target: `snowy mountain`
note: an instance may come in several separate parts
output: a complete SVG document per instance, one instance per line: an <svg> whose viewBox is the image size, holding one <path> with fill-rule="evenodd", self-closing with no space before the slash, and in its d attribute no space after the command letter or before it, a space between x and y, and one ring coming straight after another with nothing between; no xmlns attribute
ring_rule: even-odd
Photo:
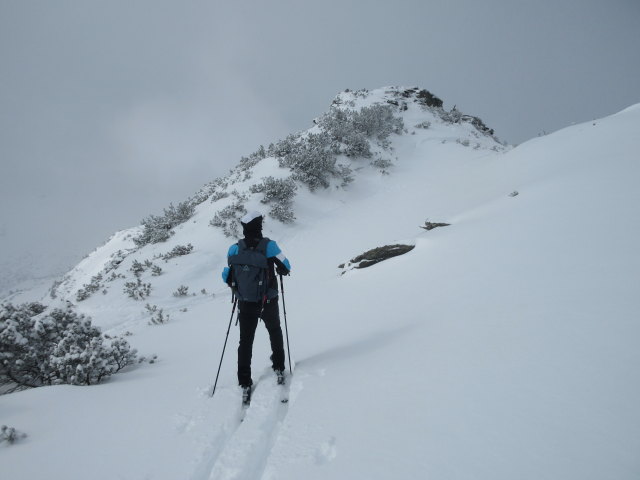
<svg viewBox="0 0 640 480"><path fill-rule="evenodd" d="M634 281L640 262L634 239L640 231L637 153L640 149L640 104L607 118L571 127L507 150L479 118L443 109L441 100L420 89L387 88L375 91L342 92L310 128L244 158L228 176L211 182L186 202L145 219L142 226L119 232L69 272L42 301L52 307L71 302L109 335L123 335L144 355L158 354L158 362L132 367L92 387L58 385L0 396L0 421L29 435L0 451L11 478L180 479L526 478L631 479L640 475L640 413L638 297ZM294 373L287 383L288 403L283 404L269 369L269 348L265 330L260 326L254 344L254 398L242 423L235 374L237 328L232 328L215 398L209 397L231 312L230 293L219 277L240 215L255 208L268 214L264 234L278 241L294 267L285 284L287 318ZM372 248L398 244L414 246L409 252L362 269L347 269L349 261ZM426 231L427 220L450 225ZM160 308L169 321L153 325Z"/></svg>

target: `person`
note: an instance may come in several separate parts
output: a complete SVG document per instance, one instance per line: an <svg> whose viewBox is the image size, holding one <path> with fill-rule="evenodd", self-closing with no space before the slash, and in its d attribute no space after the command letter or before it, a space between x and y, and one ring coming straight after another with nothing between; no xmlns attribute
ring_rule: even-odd
<svg viewBox="0 0 640 480"><path fill-rule="evenodd" d="M269 335L272 353L270 359L279 384L284 382L285 359L282 330L280 323L278 301L278 283L274 270L279 275L289 275L292 266L275 241L262 237L263 217L259 212L251 212L240 219L244 238L229 248L227 257L228 265L222 272L222 278L233 290L238 300L240 333L237 370L238 382L243 391L243 403L249 403L253 383L251 375L251 366L253 342L258 322L262 319ZM243 294L241 289L242 275L240 267L234 275L234 268L245 256L247 250L260 253L262 258L266 257L266 291L261 294L261 298L251 298Z"/></svg>

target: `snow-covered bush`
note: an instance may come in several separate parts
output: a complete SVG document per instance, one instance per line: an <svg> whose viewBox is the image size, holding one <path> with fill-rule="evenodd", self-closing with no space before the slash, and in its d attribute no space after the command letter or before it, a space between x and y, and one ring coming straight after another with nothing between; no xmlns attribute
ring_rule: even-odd
<svg viewBox="0 0 640 480"><path fill-rule="evenodd" d="M151 283L143 283L139 277L136 282L126 282L124 286L124 292L131 298L138 300L142 300L150 295L151 287Z"/></svg>
<svg viewBox="0 0 640 480"><path fill-rule="evenodd" d="M91 278L90 284L83 284L83 288L79 289L76 294L76 300L79 302L84 300L91 296L94 293L102 288L102 282L103 277L100 273Z"/></svg>
<svg viewBox="0 0 640 480"><path fill-rule="evenodd" d="M384 174L388 174L388 169L393 165L392 161L388 159L379 158L371 162L371 165L379 170Z"/></svg>
<svg viewBox="0 0 640 480"><path fill-rule="evenodd" d="M340 171L336 166L336 159L330 148L330 138L325 134L315 134L311 133L298 143L283 157L278 160L281 167L288 168L292 171L292 178L306 184L311 191L321 188L328 188L330 184L330 178L340 176Z"/></svg>
<svg viewBox="0 0 640 480"><path fill-rule="evenodd" d="M393 133L400 134L405 126L401 117L395 117L391 106L377 104L357 110L349 110L333 107L326 113L321 116L317 121L318 126L330 137L331 146L334 153L340 153L350 157L359 157L368 158L372 156L370 145L370 140L374 140L384 148L388 147L388 137Z"/></svg>
<svg viewBox="0 0 640 480"><path fill-rule="evenodd" d="M167 240L173 233L173 228L180 224L185 222L193 216L195 210L195 206L192 202L186 201L179 203L176 207L172 204L165 209L162 216L158 216L152 215L142 220L141 224L144 228L141 234L133 239L134 243L139 247L149 244L162 242Z"/></svg>
<svg viewBox="0 0 640 480"><path fill-rule="evenodd" d="M211 201L212 203L217 201L228 197L229 195L229 193L225 191L215 191L211 196Z"/></svg>
<svg viewBox="0 0 640 480"><path fill-rule="evenodd" d="M148 270L151 270L153 276L159 276L162 272L162 268L154 264L151 260L147 259L142 262L137 261L139 260L134 260L129 270L134 274L136 278L140 278L143 273ZM161 254L158 258L164 258ZM125 278L121 274L120 277Z"/></svg>
<svg viewBox="0 0 640 480"><path fill-rule="evenodd" d="M244 204L237 200L236 202L228 206L217 212L209 224L210 226L222 228L226 237L238 237L240 232L239 229L239 221L247 212Z"/></svg>
<svg viewBox="0 0 640 480"><path fill-rule="evenodd" d="M284 223L291 223L296 219L292 208L293 198L295 197L297 186L295 182L292 178L282 179L276 179L270 176L263 178L262 183L251 186L251 193L263 193L262 203L271 205L270 211L268 212L270 216Z"/></svg>
<svg viewBox="0 0 640 480"><path fill-rule="evenodd" d="M106 339L97 327L92 326L90 319L75 312L70 304L64 309L54 309L45 313L46 307L38 302L16 306L7 303L0 308L0 385L9 386L8 391L13 391L31 387L62 384L87 385L94 384L115 373L136 360L136 353L123 338Z"/></svg>
<svg viewBox="0 0 640 480"><path fill-rule="evenodd" d="M106 264L104 270L103 270L105 274L117 269L124 260L131 252L119 250L110 256L110 260Z"/></svg>
<svg viewBox="0 0 640 480"><path fill-rule="evenodd" d="M159 309L157 305L150 305L148 302L145 306L147 311L151 316L149 321L149 325L150 324L158 325L167 323L169 320L169 315L163 315L163 309Z"/></svg>
<svg viewBox="0 0 640 480"><path fill-rule="evenodd" d="M429 129L431 126L431 122L429 121L425 121L413 126L416 128L425 129Z"/></svg>
<svg viewBox="0 0 640 480"><path fill-rule="evenodd" d="M189 294L188 289L189 291L189 287L184 285L181 285L173 294L173 296L177 297L181 297L188 296Z"/></svg>
<svg viewBox="0 0 640 480"><path fill-rule="evenodd" d="M179 256L183 256L188 254L193 251L193 245L189 243L188 245L178 245L174 247L171 251L163 255L159 256L166 261Z"/></svg>
<svg viewBox="0 0 640 480"><path fill-rule="evenodd" d="M130 266L130 270L136 277L140 277L143 272L144 272L146 268L145 265L140 262L136 260L134 260L131 267Z"/></svg>
<svg viewBox="0 0 640 480"><path fill-rule="evenodd" d="M8 444L12 444L21 439L26 437L27 435L23 433L16 430L15 428L6 426L5 424L0 427L0 444L5 442Z"/></svg>

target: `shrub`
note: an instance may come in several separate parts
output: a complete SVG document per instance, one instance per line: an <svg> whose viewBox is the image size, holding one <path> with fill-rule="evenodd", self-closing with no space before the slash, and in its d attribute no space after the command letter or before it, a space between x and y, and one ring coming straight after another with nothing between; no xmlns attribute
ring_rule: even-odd
<svg viewBox="0 0 640 480"><path fill-rule="evenodd" d="M83 284L83 288L79 289L76 294L76 301L80 302L88 298L94 293L102 288L102 282L101 284L103 278L101 274L98 274L92 278L89 284Z"/></svg>
<svg viewBox="0 0 640 480"><path fill-rule="evenodd" d="M189 287L184 285L181 285L173 294L173 296L178 297L184 297L189 295L188 291L189 289Z"/></svg>
<svg viewBox="0 0 640 480"><path fill-rule="evenodd" d="M306 184L311 191L313 191L318 188L328 188L330 184L330 176L337 176L336 164L336 160L329 148L330 144L329 136L322 134L314 134L312 133L299 142L283 157L279 159L280 166L291 169L292 173L292 178Z"/></svg>
<svg viewBox="0 0 640 480"><path fill-rule="evenodd" d="M151 283L142 283L141 279L138 277L136 282L126 282L124 286L124 292L131 298L138 300L142 300L150 295L151 287Z"/></svg>
<svg viewBox="0 0 640 480"><path fill-rule="evenodd" d="M392 106L380 104L362 108L358 111L346 110L339 108L333 107L318 119L318 125L330 137L330 141L335 153L341 153L350 157L361 157L368 158L372 156L369 139L376 139L385 149L389 145L385 142L391 133L401 134L404 127L402 117L394 117Z"/></svg>
<svg viewBox="0 0 640 480"><path fill-rule="evenodd" d="M131 273L132 271L136 277L140 277L141 275L145 270L145 265L140 262L136 260L134 260L130 269Z"/></svg>
<svg viewBox="0 0 640 480"><path fill-rule="evenodd" d="M26 388L62 384L85 385L94 384L115 373L136 360L136 353L123 338L106 339L97 327L92 326L89 318L76 313L70 304L64 309L55 309L45 314L46 307L38 303L18 305L7 304L0 307L0 384L10 386L9 391L14 391Z"/></svg>
<svg viewBox="0 0 640 480"><path fill-rule="evenodd" d="M151 314L149 324L159 325L167 323L169 320L169 315L163 315L163 309L159 309L157 305L150 305L148 302L145 306L147 312Z"/></svg>
<svg viewBox="0 0 640 480"><path fill-rule="evenodd" d="M176 207L172 204L165 209L162 216L156 216L152 215L142 220L143 232L132 240L139 247L149 244L162 242L167 240L173 233L173 228L180 224L185 222L192 217L195 210L195 205L188 201L179 203Z"/></svg>
<svg viewBox="0 0 640 480"><path fill-rule="evenodd" d="M210 226L222 228L224 235L228 237L238 237L240 232L239 229L239 220L248 212L241 201L236 201L236 202L228 206L217 212L209 224Z"/></svg>
<svg viewBox="0 0 640 480"><path fill-rule="evenodd" d="M179 256L183 256L188 254L193 251L193 247L192 243L187 245L178 245L174 247L171 251L165 254L159 257L166 261Z"/></svg>
<svg viewBox="0 0 640 480"><path fill-rule="evenodd" d="M19 439L26 438L26 434L18 431L15 428L6 426L5 424L0 427L0 445L4 442L9 443L7 444L12 444L19 440Z"/></svg>
<svg viewBox="0 0 640 480"><path fill-rule="evenodd" d="M292 209L292 203L296 193L297 187L296 183L292 178L282 179L276 179L270 176L263 178L262 183L251 186L251 193L263 193L262 203L271 205L269 213L270 216L284 223L291 223L296 219Z"/></svg>
<svg viewBox="0 0 640 480"><path fill-rule="evenodd" d="M380 158L371 162L371 165L378 169L379 170L384 174L388 174L388 170L393 164L391 160L387 159Z"/></svg>

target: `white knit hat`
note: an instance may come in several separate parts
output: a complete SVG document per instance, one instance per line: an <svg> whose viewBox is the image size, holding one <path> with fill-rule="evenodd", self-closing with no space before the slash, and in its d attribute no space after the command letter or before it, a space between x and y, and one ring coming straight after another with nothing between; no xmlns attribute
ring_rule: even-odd
<svg viewBox="0 0 640 480"><path fill-rule="evenodd" d="M242 224L247 224L253 220L254 220L259 217L263 217L261 216L263 215L256 211L253 211L248 213L244 216L240 220Z"/></svg>

